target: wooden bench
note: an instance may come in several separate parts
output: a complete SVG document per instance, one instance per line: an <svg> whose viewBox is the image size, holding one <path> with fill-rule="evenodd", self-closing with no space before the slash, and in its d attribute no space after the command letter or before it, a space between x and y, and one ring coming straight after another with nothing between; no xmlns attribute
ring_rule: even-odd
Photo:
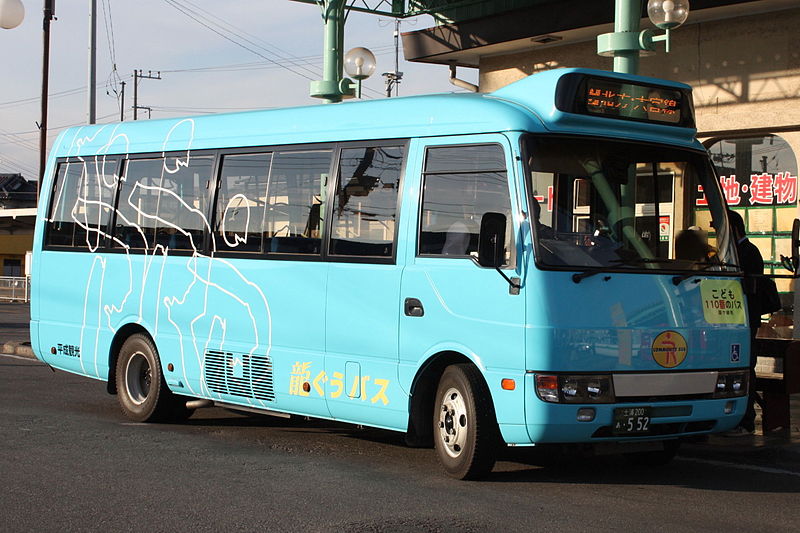
<svg viewBox="0 0 800 533"><path fill-rule="evenodd" d="M762 428L765 433L779 428L790 429L790 417L789 402L791 394L800 393L800 340L757 338L754 353L760 358L773 358L776 364L772 368L764 369L757 366L755 388L757 392L756 401L762 409Z"/></svg>

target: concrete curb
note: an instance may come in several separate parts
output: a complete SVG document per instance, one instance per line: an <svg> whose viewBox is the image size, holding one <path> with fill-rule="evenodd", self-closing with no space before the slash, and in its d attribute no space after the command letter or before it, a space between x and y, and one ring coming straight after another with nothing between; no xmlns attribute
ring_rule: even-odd
<svg viewBox="0 0 800 533"><path fill-rule="evenodd" d="M6 342L2 347L1 352L4 354L13 355L33 359L37 359L29 343L15 342Z"/></svg>

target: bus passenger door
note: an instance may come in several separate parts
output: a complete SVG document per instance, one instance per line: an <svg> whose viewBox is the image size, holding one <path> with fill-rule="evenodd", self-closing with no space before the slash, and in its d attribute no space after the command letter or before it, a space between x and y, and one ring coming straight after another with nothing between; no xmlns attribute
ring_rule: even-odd
<svg viewBox="0 0 800 533"><path fill-rule="evenodd" d="M409 241L416 237L416 247L409 245L401 292L401 305L406 302L400 322L399 378L405 390L411 394L415 374L429 361L446 352L457 354L463 361L470 360L481 370L492 393L499 422L524 427L523 395L525 322L525 286L522 266L520 225L517 190L513 180L511 147L506 138L500 135L470 136L470 144L464 144L463 138L442 140L440 145L429 144L419 149L425 160L414 174L421 181L413 187L421 204L409 229ZM478 242L481 220L486 213L499 213L506 216L505 265L501 268L507 277L522 285L516 289L493 268L483 268L477 262ZM515 379L516 390L502 390L500 386L503 378Z"/></svg>
<svg viewBox="0 0 800 533"><path fill-rule="evenodd" d="M310 389L316 377L324 374L324 307L328 266L322 259L321 219L334 151L329 146L310 149L285 149L272 152L225 154L222 159L217 195L212 244L215 251L208 287L208 313L203 328L208 340L204 342L203 384L210 398L251 407L286 411L313 416L329 417L325 399Z"/></svg>
<svg viewBox="0 0 800 533"><path fill-rule="evenodd" d="M325 374L312 382L311 394L325 394L331 415L336 419L396 429L405 429L407 401L396 381L399 318L398 303L403 263L399 259L405 248L398 245L399 192L406 146L395 141L360 145L343 145L340 150L337 177L331 190L328 254L329 266L326 309L326 351Z"/></svg>

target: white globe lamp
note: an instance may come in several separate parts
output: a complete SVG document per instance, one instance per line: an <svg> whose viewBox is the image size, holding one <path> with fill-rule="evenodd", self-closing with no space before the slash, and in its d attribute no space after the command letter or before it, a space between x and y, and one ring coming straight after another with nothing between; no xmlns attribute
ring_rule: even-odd
<svg viewBox="0 0 800 533"><path fill-rule="evenodd" d="M20 0L0 0L0 27L7 29L12 29L20 25L23 20L25 12L24 6Z"/></svg>

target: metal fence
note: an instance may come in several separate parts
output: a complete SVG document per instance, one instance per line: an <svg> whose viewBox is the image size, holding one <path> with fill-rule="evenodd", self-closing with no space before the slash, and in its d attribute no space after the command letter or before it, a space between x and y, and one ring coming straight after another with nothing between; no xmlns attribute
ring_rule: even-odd
<svg viewBox="0 0 800 533"><path fill-rule="evenodd" d="M28 277L4 277L0 276L0 302L29 302L29 291L30 281Z"/></svg>

